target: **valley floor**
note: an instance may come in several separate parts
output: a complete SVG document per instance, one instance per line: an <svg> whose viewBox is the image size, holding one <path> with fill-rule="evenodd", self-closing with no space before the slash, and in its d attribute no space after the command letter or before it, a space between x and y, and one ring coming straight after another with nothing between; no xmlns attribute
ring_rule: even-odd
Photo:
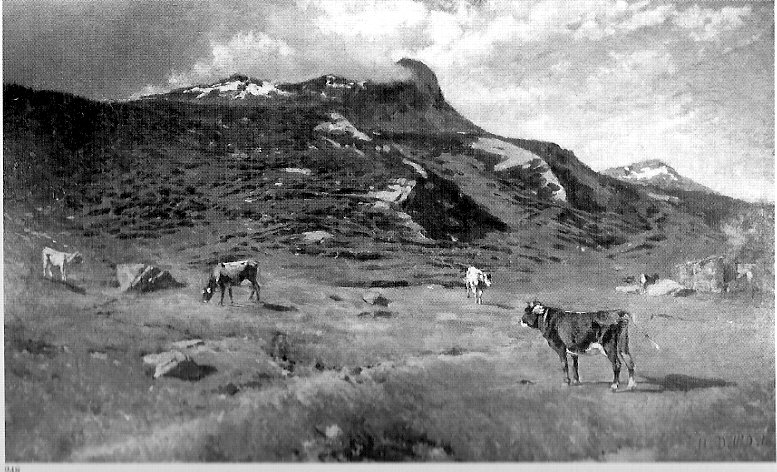
<svg viewBox="0 0 777 472"><path fill-rule="evenodd" d="M199 303L203 274L182 264L172 266L174 275L188 283L186 288L139 295L120 293L108 280L85 282L85 295L39 277L37 269L22 277L5 279L5 351L6 451L8 461L321 461L354 460L559 461L714 461L775 459L775 414L774 308L715 296L680 298L617 294L610 287L536 279L529 284L509 283L517 274L495 274L495 286L478 306L461 288L426 285L380 289L391 302L384 308L363 302L364 289L326 283L346 271L352 278L365 277L364 263L265 251L261 305L246 301L249 286L235 288L235 306ZM621 391L610 394L611 369L603 356L581 357L582 386L562 387L560 364L538 331L519 326L524 302L532 297L570 309L618 307L633 311L637 321L631 342L637 365L637 391ZM172 342L199 338L205 343L185 350L204 369L201 380L153 379L141 356L169 349ZM646 331L663 348L658 352L643 338Z"/></svg>

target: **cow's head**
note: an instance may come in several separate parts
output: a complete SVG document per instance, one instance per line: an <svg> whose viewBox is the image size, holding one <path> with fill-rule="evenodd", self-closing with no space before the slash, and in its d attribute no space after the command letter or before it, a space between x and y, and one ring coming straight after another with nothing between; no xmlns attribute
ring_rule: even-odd
<svg viewBox="0 0 777 472"><path fill-rule="evenodd" d="M528 302L521 320L521 327L539 328L539 321L540 317L544 316L546 312L546 307L540 302L536 300Z"/></svg>
<svg viewBox="0 0 777 472"><path fill-rule="evenodd" d="M216 284L215 282L211 280L202 291L202 302L205 303L209 302L213 296L215 292Z"/></svg>
<svg viewBox="0 0 777 472"><path fill-rule="evenodd" d="M83 263L83 256L80 252L76 252L71 255L69 263L70 262L75 264L79 263Z"/></svg>
<svg viewBox="0 0 777 472"><path fill-rule="evenodd" d="M486 287L490 287L492 282L492 278L490 273L486 273L482 272L478 277L479 281L485 284Z"/></svg>

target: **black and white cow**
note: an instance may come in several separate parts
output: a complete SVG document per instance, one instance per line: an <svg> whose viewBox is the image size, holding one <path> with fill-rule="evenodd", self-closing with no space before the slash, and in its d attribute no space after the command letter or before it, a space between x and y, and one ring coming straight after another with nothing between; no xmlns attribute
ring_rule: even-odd
<svg viewBox="0 0 777 472"><path fill-rule="evenodd" d="M634 378L635 364L629 352L628 327L631 316L628 312L617 310L610 310L591 312L572 312L546 306L536 300L528 303L521 321L522 326L538 329L551 347L559 356L563 366L565 384L570 384L567 354L572 355L574 383L580 383L578 368L578 356L594 349L601 351L609 360L612 365L614 378L610 388L614 391L618 390L621 361L626 365L629 373L628 390L634 389L636 385Z"/></svg>
<svg viewBox="0 0 777 472"><path fill-rule="evenodd" d="M259 275L258 266L258 262L254 260L243 260L241 261L220 263L211 271L208 282L202 293L203 297L203 302L209 302L215 292L216 288L219 287L221 291L220 305L223 305L225 286L228 290L231 304L233 303L232 290L232 285L239 285L243 280L248 280L252 286L252 290L249 296L249 301L256 293L256 300L259 301L260 291L261 288L258 282Z"/></svg>

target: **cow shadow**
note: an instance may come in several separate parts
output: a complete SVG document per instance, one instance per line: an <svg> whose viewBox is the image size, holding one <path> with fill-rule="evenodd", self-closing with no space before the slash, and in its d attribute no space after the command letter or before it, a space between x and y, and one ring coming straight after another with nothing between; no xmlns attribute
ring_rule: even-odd
<svg viewBox="0 0 777 472"><path fill-rule="evenodd" d="M484 302L483 305L488 306L494 307L506 310L515 310L516 308L510 305L501 303L497 303L493 302L487 303Z"/></svg>
<svg viewBox="0 0 777 472"><path fill-rule="evenodd" d="M730 382L717 378L708 378L696 377L683 374L669 374L663 377L640 376L644 379L641 385L646 387L651 385L658 388L655 390L646 390L658 393L667 392L687 392L692 390L719 387L737 386L736 382Z"/></svg>
<svg viewBox="0 0 777 472"><path fill-rule="evenodd" d="M46 277L41 277L45 280L51 283L61 285L71 291L75 293L82 294L80 295L86 294L86 289L76 285L71 282L58 279L54 279Z"/></svg>

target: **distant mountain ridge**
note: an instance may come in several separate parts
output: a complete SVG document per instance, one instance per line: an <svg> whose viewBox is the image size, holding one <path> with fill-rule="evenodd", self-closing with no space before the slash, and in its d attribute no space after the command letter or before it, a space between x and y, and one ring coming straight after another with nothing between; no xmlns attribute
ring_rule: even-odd
<svg viewBox="0 0 777 472"><path fill-rule="evenodd" d="M674 168L662 161L657 159L652 159L638 162L629 165L611 168L601 171L601 173L623 181L644 185L650 185L665 190L677 190L694 191L710 193L718 193L711 189L690 179L679 174Z"/></svg>

